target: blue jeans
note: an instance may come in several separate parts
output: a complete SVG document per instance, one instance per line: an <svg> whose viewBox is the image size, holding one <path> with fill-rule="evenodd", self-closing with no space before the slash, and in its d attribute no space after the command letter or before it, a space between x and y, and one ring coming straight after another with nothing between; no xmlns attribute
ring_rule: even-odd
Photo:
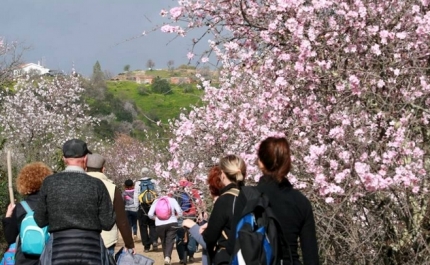
<svg viewBox="0 0 430 265"><path fill-rule="evenodd" d="M128 221L132 230L133 235L137 235L137 212L131 211L126 211Z"/></svg>
<svg viewBox="0 0 430 265"><path fill-rule="evenodd" d="M108 254L114 256L115 252L115 247L116 245L115 244L107 248Z"/></svg>
<svg viewBox="0 0 430 265"><path fill-rule="evenodd" d="M184 260L187 257L183 257L186 251L188 257L190 257L194 257L193 256L197 249L197 243L195 239L189 234L187 243L183 243L183 239L186 231L188 234L188 231L183 228L179 228L177 231L176 240L176 247L178 255L180 260ZM182 220L178 220L178 226L181 227L182 225Z"/></svg>

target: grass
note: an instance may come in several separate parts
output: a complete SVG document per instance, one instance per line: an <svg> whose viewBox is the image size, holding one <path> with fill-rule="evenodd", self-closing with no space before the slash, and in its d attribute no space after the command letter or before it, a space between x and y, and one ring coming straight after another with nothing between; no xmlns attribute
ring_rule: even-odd
<svg viewBox="0 0 430 265"><path fill-rule="evenodd" d="M182 108L186 108L189 109L191 105L197 105L201 104L201 97L203 93L203 90L194 89L193 93L184 93L182 88L176 86L172 86L173 93L164 95L158 94L140 95L138 92L138 87L142 85L133 82L125 81L120 82L108 82L108 90L120 99L127 100L135 103L136 106L148 116L156 120L161 120L163 123L168 121L168 119L177 118L180 113ZM139 118L146 122L148 121L143 116Z"/></svg>

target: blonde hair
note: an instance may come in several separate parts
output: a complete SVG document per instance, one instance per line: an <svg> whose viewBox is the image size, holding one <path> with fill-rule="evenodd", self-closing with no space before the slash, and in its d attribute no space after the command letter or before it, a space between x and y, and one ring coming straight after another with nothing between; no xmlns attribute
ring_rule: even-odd
<svg viewBox="0 0 430 265"><path fill-rule="evenodd" d="M246 165L242 158L236 155L228 155L220 159L220 163L219 165L222 171L226 176L229 180L235 183L239 183L243 182L245 177L246 177Z"/></svg>

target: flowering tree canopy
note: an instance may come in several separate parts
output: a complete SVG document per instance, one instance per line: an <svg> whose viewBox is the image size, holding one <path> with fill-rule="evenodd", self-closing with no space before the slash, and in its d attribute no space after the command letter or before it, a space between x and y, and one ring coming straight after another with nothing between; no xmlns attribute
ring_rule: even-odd
<svg viewBox="0 0 430 265"><path fill-rule="evenodd" d="M160 14L171 19L171 23L164 25L160 30L184 36L193 28L204 28L212 37L208 48L221 63L220 87L213 87L208 80L203 80L205 107L197 107L171 124L175 135L170 142L171 160L168 167L178 171L191 170L203 177L207 166L215 163L220 155L230 153L241 155L247 161L250 177L258 181L259 175L255 162L257 144L267 136L285 135L291 143L293 167L288 177L291 182L310 196L314 202L320 233L320 247L325 252L324 259L329 264L394 264L424 264L429 252L419 246L427 244L425 232L429 228L427 206L429 200L427 179L429 143L430 67L430 9L428 0L375 0L332 1L248 0L225 1L213 0L178 0L179 5L169 10L162 10ZM200 61L206 62L212 58L202 54ZM198 58L190 50L187 58Z"/></svg>
<svg viewBox="0 0 430 265"><path fill-rule="evenodd" d="M54 167L58 159L55 155L60 151L63 143L67 140L73 138L80 138L88 140L91 135L91 128L97 120L83 113L88 108L83 102L81 97L83 90L80 86L79 78L71 77L48 78L40 77L35 80L25 79L19 79L12 93L4 93L1 97L2 102L0 120L1 134L7 141L8 147L13 149L13 153L23 155L23 163L34 161L43 161ZM95 148L95 144L92 140L90 147Z"/></svg>
<svg viewBox="0 0 430 265"><path fill-rule="evenodd" d="M144 166L151 170L148 176L157 179L157 177L152 169L156 168L156 164L162 161L165 152L162 152L162 148L157 148L154 141L148 141L142 142L127 135L123 134L118 134L115 138L114 143L104 151L103 155L106 157L106 163L107 175L118 184L122 185L124 181L128 179L137 180L141 178L141 171Z"/></svg>
<svg viewBox="0 0 430 265"><path fill-rule="evenodd" d="M285 135L290 139L294 157L294 170L290 178L300 186L310 184L331 202L331 196L343 194L346 186L360 186L364 192L385 189L396 184L408 187L418 193L420 181L426 173L423 157L428 144L429 98L430 86L428 77L430 57L429 45L430 19L428 1L298 1L276 0L252 1L179 1L179 6L162 12L174 21L188 21L187 27L173 26L169 30L182 35L192 28L205 26L214 35L210 47L222 64L221 87L211 87L208 81L203 80L207 105L194 109L189 116L183 116L174 124L176 139L172 139L170 150L173 155L172 167L197 167L199 161L212 160L223 153L232 152L243 155L250 166L255 160L255 145L267 135ZM256 168L251 166L251 174L255 176Z"/></svg>

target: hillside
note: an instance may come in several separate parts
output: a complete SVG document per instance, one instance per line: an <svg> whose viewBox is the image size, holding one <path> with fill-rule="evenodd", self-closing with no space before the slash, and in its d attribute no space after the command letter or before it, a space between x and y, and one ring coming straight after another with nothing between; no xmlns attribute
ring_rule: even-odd
<svg viewBox="0 0 430 265"><path fill-rule="evenodd" d="M153 120L158 121L166 122L170 119L178 117L182 108L188 108L192 105L199 105L201 101L202 90L198 90L195 85L179 86L181 85L171 85L172 91L174 93L168 94L158 94L154 93L142 94L142 89L146 89L147 92L150 88L150 85L143 85L128 81L109 81L108 83L107 81L108 91L121 100L133 102L137 108L143 112L138 115L138 118L148 124L148 118L144 117L146 116Z"/></svg>

